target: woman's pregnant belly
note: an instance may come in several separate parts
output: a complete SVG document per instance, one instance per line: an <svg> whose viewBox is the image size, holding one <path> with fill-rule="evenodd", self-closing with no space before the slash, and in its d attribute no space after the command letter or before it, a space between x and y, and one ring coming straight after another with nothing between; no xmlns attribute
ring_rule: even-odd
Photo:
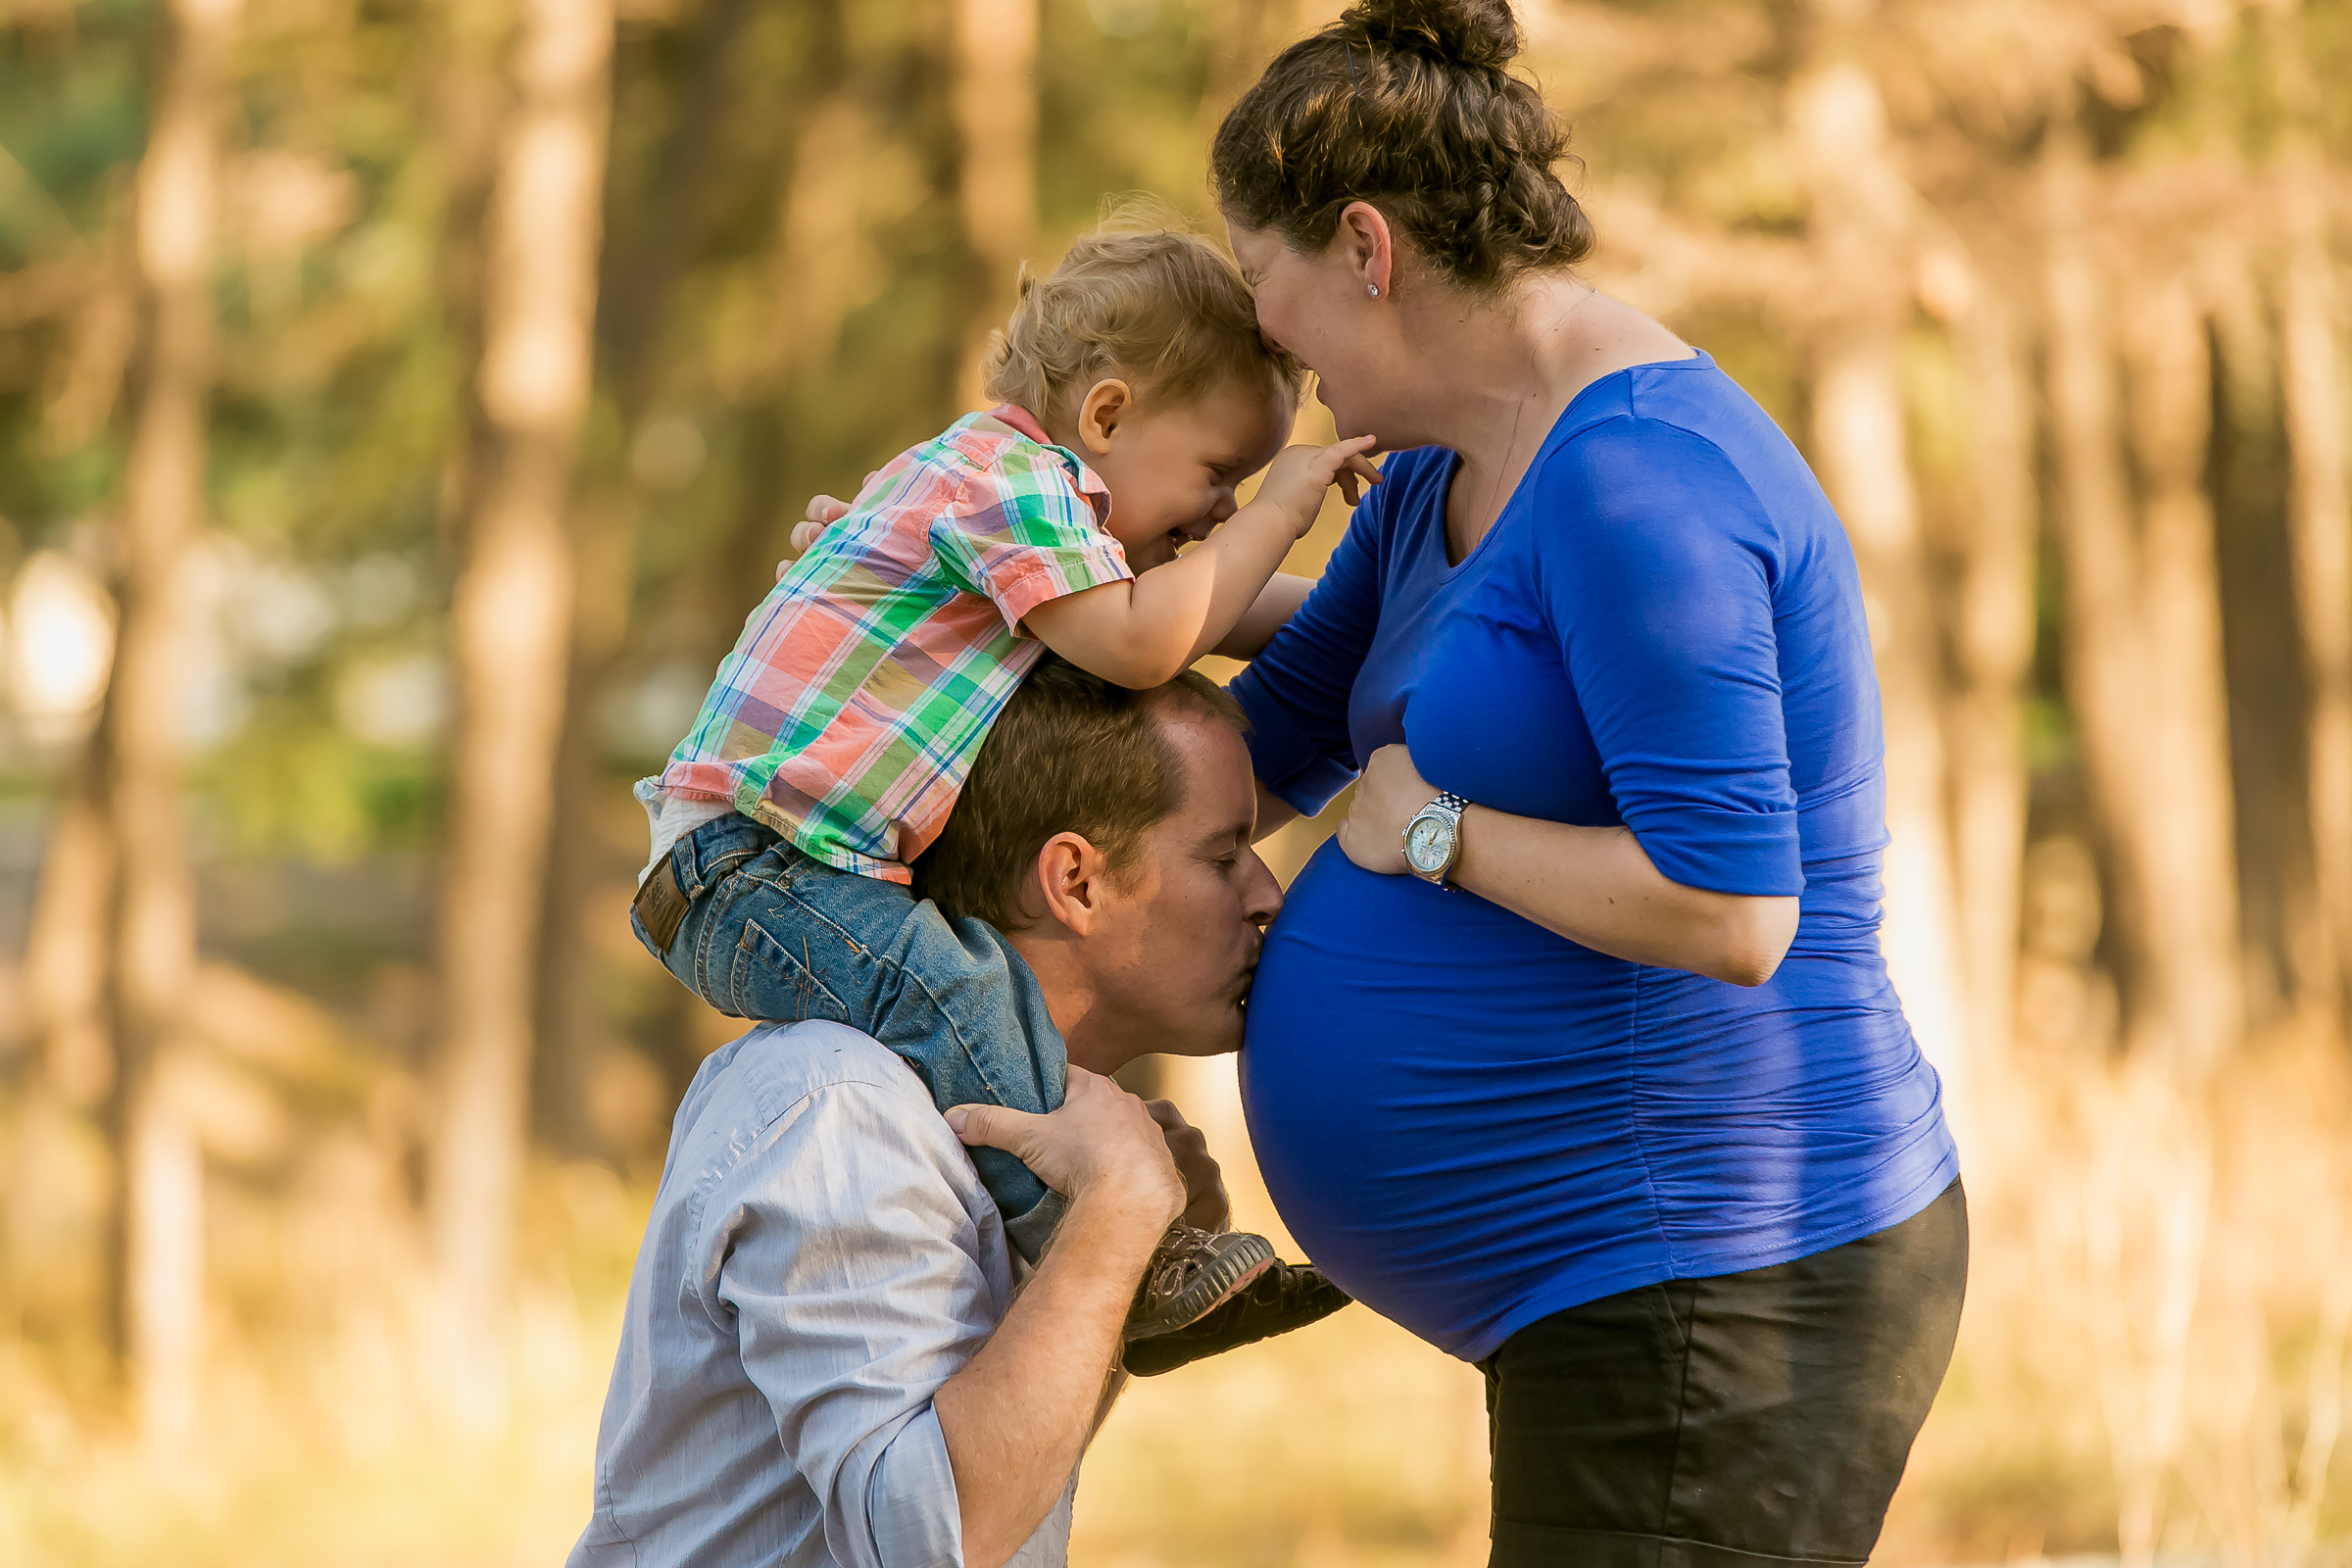
<svg viewBox="0 0 2352 1568"><path fill-rule="evenodd" d="M1914 1044L1873 944L1798 945L1768 984L1750 989L1615 959L1574 944L1472 895L1360 870L1328 842L1299 876L1268 937L1250 1001L1240 1077L1250 1133L1272 1199L1309 1256L1355 1297L1438 1346L1474 1360L1540 1316L1641 1284L1783 1262L1892 1224L1932 1200L1957 1169L1935 1076Z"/></svg>
<svg viewBox="0 0 2352 1568"><path fill-rule="evenodd" d="M1634 1134L1631 1084L1636 967L1578 946L1472 895L1360 870L1327 842L1297 880L1267 941L1251 996L1240 1076L1250 1130L1270 1193L1291 1232L1338 1284L1383 1314L1455 1354L1482 1357L1524 1321L1662 1275L1665 1241Z"/></svg>

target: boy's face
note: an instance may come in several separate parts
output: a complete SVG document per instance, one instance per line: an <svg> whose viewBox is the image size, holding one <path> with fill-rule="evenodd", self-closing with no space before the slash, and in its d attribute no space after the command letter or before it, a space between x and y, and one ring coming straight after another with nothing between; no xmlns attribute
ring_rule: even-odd
<svg viewBox="0 0 2352 1568"><path fill-rule="evenodd" d="M1138 399L1120 382L1101 382L1083 399L1079 451L1109 490L1113 503L1106 530L1123 545L1130 567L1138 573L1172 561L1183 544L1203 538L1236 511L1235 485L1268 466L1286 443L1294 411L1290 397L1270 375L1260 380L1232 380L1181 405L1155 408L1148 391Z"/></svg>

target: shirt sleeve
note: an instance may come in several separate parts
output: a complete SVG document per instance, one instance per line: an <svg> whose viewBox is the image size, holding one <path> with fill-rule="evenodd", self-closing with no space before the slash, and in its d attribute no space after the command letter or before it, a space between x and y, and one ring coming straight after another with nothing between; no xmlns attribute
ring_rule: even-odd
<svg viewBox="0 0 2352 1568"><path fill-rule="evenodd" d="M706 1306L715 1324L731 1324L746 1373L770 1403L785 1455L820 1500L827 1548L847 1568L925 1568L961 1562L959 1508L948 1448L931 1401L936 1391L980 1349L1000 1312L978 1258L975 1223L906 1116L905 1099L867 1084L844 1083L818 1090L771 1126L705 1209Z"/></svg>
<svg viewBox="0 0 2352 1568"><path fill-rule="evenodd" d="M1786 735L1774 601L1781 546L1768 514L1727 455L1705 438L1661 422L1620 417L1578 435L1544 465L1545 512L1573 522L1547 531L1538 555L1542 592L1619 812L1662 875L1687 886L1740 895L1792 896L1803 890L1798 823Z"/></svg>
<svg viewBox="0 0 2352 1568"><path fill-rule="evenodd" d="M1134 576L1118 541L1101 528L1096 513L1059 458L1050 451L1014 449L983 472L968 476L956 502L932 522L929 542L948 576L961 590L988 598L1017 633L1023 616L1041 603Z"/></svg>
<svg viewBox="0 0 2352 1568"><path fill-rule="evenodd" d="M1305 816L1315 816L1360 771L1348 721L1351 693L1378 627L1381 605L1381 544L1386 497L1398 482L1400 456L1389 465L1391 478L1363 497L1319 580L1299 609L1228 689L1251 721L1249 742L1254 773L1269 791Z"/></svg>

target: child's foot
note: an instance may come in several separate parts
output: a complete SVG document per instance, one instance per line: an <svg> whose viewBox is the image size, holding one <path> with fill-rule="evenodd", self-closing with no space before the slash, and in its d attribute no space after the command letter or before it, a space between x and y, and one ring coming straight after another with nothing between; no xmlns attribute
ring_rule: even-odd
<svg viewBox="0 0 2352 1568"><path fill-rule="evenodd" d="M1352 1298L1332 1284L1313 1265L1292 1265L1277 1261L1220 1305L1187 1327L1128 1345L1121 1363L1134 1376L1152 1376L1173 1370L1178 1366L1311 1324L1348 1304Z"/></svg>
<svg viewBox="0 0 2352 1568"><path fill-rule="evenodd" d="M1211 1233L1179 1223L1170 1226L1144 1274L1123 1330L1123 1343L1173 1332L1198 1320L1261 1275L1275 1261L1272 1247L1263 1237L1245 1233Z"/></svg>

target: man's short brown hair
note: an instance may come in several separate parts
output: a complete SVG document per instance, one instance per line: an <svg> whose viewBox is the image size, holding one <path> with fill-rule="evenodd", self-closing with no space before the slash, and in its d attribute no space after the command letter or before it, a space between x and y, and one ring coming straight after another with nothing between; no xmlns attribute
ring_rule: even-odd
<svg viewBox="0 0 2352 1568"><path fill-rule="evenodd" d="M1172 712L1213 717L1246 732L1248 722L1232 697L1194 670L1153 691L1130 691L1050 654L1014 692L977 755L970 775L939 839L912 865L916 896L931 898L951 917L973 915L1005 930L1024 925L1020 896L1046 841L1062 832L1077 833L1103 854L1114 878L1132 875L1145 836L1183 805L1184 765L1163 733L1162 718Z"/></svg>

